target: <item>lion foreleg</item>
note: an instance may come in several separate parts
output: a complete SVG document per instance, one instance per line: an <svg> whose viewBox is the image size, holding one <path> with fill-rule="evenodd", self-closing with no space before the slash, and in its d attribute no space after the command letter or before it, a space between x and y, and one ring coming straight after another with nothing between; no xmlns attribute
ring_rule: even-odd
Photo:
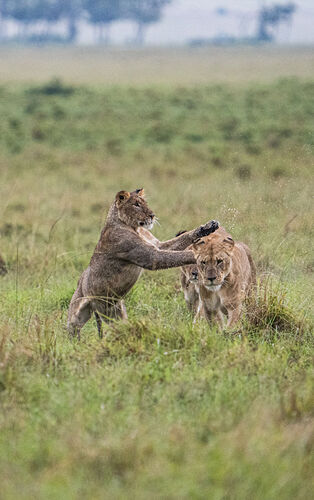
<svg viewBox="0 0 314 500"><path fill-rule="evenodd" d="M193 325L195 325L199 319L203 318L204 316L204 310L203 305L201 300L199 300L198 303L195 315L193 321Z"/></svg>
<svg viewBox="0 0 314 500"><path fill-rule="evenodd" d="M228 309L228 319L226 327L229 328L230 328L239 320L241 313L242 309L242 305L241 304L231 309Z"/></svg>
<svg viewBox="0 0 314 500"><path fill-rule="evenodd" d="M204 314L205 318L210 325L214 325L214 324L218 325L219 329L222 330L224 326L224 317L222 311L219 309L214 309L214 310L207 307L206 308L206 303L204 306Z"/></svg>

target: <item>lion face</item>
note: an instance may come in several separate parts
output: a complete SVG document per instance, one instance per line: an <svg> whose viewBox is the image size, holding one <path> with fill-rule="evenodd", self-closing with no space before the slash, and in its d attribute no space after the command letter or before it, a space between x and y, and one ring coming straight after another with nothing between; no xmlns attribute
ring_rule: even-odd
<svg viewBox="0 0 314 500"><path fill-rule="evenodd" d="M198 269L196 265L188 265L190 266L185 266L183 269L187 282L195 284L199 283L198 282Z"/></svg>
<svg viewBox="0 0 314 500"><path fill-rule="evenodd" d="M230 236L223 237L214 233L209 236L201 240L197 243L193 245L193 251L197 262L198 278L200 284L210 291L218 291L226 280L231 270L232 263L231 256L234 246L234 242Z"/></svg>
<svg viewBox="0 0 314 500"><path fill-rule="evenodd" d="M117 193L115 202L118 209L118 213L119 219L129 226L134 228L141 227L151 230L155 221L155 215L148 206L144 198L144 189L138 189L132 192L122 191Z"/></svg>

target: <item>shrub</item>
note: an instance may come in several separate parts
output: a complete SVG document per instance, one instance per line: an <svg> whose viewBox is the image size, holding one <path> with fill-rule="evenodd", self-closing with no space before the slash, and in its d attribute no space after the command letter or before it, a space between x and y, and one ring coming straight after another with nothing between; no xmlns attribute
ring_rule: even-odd
<svg viewBox="0 0 314 500"><path fill-rule="evenodd" d="M58 78L54 78L49 81L43 85L35 86L27 90L27 94L34 95L41 95L48 96L52 95L65 96L69 96L75 92L75 88L72 86L66 85Z"/></svg>

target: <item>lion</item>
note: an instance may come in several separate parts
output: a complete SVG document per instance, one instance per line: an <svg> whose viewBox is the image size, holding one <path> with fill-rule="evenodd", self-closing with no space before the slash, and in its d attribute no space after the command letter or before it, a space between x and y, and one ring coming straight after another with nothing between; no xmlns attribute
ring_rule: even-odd
<svg viewBox="0 0 314 500"><path fill-rule="evenodd" d="M198 273L196 265L189 265L181 267L180 278L181 288L183 292L186 304L190 312L195 314L198 309L199 298L198 279ZM177 237L187 232L184 230L177 233L176 236Z"/></svg>
<svg viewBox="0 0 314 500"><path fill-rule="evenodd" d="M187 307L191 313L196 314L198 310L199 304L199 293L198 270L197 265L190 265L181 267L180 280L181 286L184 296ZM230 236L225 230L225 229L220 226L218 230L221 235L222 232L228 236ZM186 231L181 231L176 234L177 237ZM187 249L193 250L192 246Z"/></svg>
<svg viewBox="0 0 314 500"><path fill-rule="evenodd" d="M249 247L245 244L241 242L235 242L232 238L223 228L219 228L216 232L196 242L191 246L196 260L198 273L199 303L196 319L203 315L209 323L216 322L221 329L225 324L225 320L224 316L227 316L226 328L231 328L239 319L242 311L243 303L245 299L251 291L256 282L256 268Z"/></svg>
<svg viewBox="0 0 314 500"><path fill-rule="evenodd" d="M191 250L186 251L187 247L202 237L211 233L217 229L219 225L217 221L210 221L203 225L165 242L161 242L150 233L156 219L155 215L148 205L144 198L144 190L140 188L132 192L124 191L119 191L108 213L107 219L87 269L83 272L70 302L67 325L69 333L80 338L80 330L89 319L94 312L99 336L102 337L102 322L109 322L116 319L127 319L127 314L123 298L132 288L142 273L143 269L156 270L195 264L194 254Z"/></svg>
<svg viewBox="0 0 314 500"><path fill-rule="evenodd" d="M190 312L195 313L197 312L199 304L199 297L198 274L198 270L196 265L190 265L181 267L180 281L186 304Z"/></svg>

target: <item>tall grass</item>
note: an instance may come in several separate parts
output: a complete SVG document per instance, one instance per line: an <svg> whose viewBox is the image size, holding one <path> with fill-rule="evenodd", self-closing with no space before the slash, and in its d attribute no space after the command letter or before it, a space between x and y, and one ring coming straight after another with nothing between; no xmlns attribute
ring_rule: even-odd
<svg viewBox="0 0 314 500"><path fill-rule="evenodd" d="M313 457L312 279L313 269L311 238L313 227L311 213L313 146L313 84L290 79L242 88L215 86L187 88L87 88L51 81L33 86L1 89L0 160L0 250L8 272L0 278L0 481L2 498L127 498L302 499L311 497ZM261 279L255 295L249 300L237 332L220 333L203 321L194 327L179 287L179 270L145 273L126 298L129 322L112 324L101 341L93 319L83 329L81 342L69 339L65 330L67 307L79 276L92 254L107 210L117 190L143 187L161 223L154 233L161 239L172 238L179 230L188 229L215 217L238 239L250 245Z"/></svg>
<svg viewBox="0 0 314 500"><path fill-rule="evenodd" d="M275 281L274 278L269 277L259 281L256 288L246 301L246 306L249 325L250 329L260 330L264 333L268 330L279 334L282 332L288 332L300 338L309 327L309 324L307 323L305 311L289 303L289 294L287 288L283 285Z"/></svg>

